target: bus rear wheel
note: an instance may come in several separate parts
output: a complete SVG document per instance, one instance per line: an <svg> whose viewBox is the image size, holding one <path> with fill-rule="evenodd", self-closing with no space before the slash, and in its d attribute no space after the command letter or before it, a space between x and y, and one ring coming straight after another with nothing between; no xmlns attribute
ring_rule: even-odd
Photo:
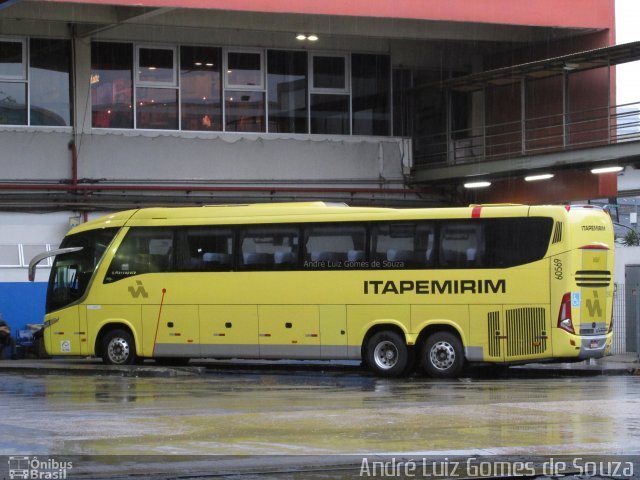
<svg viewBox="0 0 640 480"><path fill-rule="evenodd" d="M392 377L396 377L405 373L409 359L409 354L407 346L401 335L391 331L381 331L376 333L367 341L365 354L367 365L377 374L381 376Z"/></svg>
<svg viewBox="0 0 640 480"><path fill-rule="evenodd" d="M124 330L116 329L105 334L102 344L102 356L104 363L114 365L131 365L137 363L137 357L134 339L130 333Z"/></svg>
<svg viewBox="0 0 640 480"><path fill-rule="evenodd" d="M428 337L421 350L421 368L429 375L436 378L451 378L457 376L461 371L464 365L464 355L462 345L458 337L452 333L446 332L435 332Z"/></svg>

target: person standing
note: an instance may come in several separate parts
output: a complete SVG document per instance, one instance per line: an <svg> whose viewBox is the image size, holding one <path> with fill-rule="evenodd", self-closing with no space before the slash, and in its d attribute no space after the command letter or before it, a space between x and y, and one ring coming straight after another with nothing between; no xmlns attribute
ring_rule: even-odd
<svg viewBox="0 0 640 480"><path fill-rule="evenodd" d="M15 352L15 341L11 335L11 331L9 325L2 319L2 315L0 313L0 360L9 359L14 358Z"/></svg>

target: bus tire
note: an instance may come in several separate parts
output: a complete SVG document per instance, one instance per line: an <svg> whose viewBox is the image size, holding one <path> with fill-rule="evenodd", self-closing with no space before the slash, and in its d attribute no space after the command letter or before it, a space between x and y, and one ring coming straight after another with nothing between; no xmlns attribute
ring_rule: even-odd
<svg viewBox="0 0 640 480"><path fill-rule="evenodd" d="M421 352L421 368L430 376L436 378L452 378L457 376L461 371L464 365L464 354L462 344L457 336L449 332L444 331L440 331L432 334L427 338L423 345Z"/></svg>
<svg viewBox="0 0 640 480"><path fill-rule="evenodd" d="M119 329L108 331L103 338L102 345L102 357L105 364L116 365L132 365L138 363L138 358L136 352L135 343L133 337L128 331Z"/></svg>
<svg viewBox="0 0 640 480"><path fill-rule="evenodd" d="M407 345L402 336L397 333L390 331L379 331L370 337L366 344L365 357L366 363L373 372L380 376L393 377L397 377L405 373L409 359L409 354Z"/></svg>

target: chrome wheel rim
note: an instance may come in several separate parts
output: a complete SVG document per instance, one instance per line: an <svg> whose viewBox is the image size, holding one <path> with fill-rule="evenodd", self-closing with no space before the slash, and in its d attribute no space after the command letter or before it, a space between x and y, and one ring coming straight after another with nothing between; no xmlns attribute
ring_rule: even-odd
<svg viewBox="0 0 640 480"><path fill-rule="evenodd" d="M124 338L120 337L116 337L111 340L108 345L107 350L108 356L111 362L115 364L121 364L126 362L129 357L130 353L130 347L128 343Z"/></svg>
<svg viewBox="0 0 640 480"><path fill-rule="evenodd" d="M433 366L439 370L446 370L450 368L454 365L456 358L455 350L450 343L443 341L439 341L433 345L430 351L430 361Z"/></svg>
<svg viewBox="0 0 640 480"><path fill-rule="evenodd" d="M374 360L377 367L383 370L387 370L393 368L397 364L399 353L397 348L393 342L389 341L384 341L377 344L374 350Z"/></svg>

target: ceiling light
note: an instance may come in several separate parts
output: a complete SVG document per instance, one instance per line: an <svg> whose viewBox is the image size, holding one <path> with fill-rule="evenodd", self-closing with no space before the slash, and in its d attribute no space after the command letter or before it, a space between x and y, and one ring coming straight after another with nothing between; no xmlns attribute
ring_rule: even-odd
<svg viewBox="0 0 640 480"><path fill-rule="evenodd" d="M487 181L478 181L476 182L472 182L466 183L465 182L464 187L469 189L478 188L482 188L487 187L491 185L491 183Z"/></svg>
<svg viewBox="0 0 640 480"><path fill-rule="evenodd" d="M307 39L307 36L303 34L298 34L296 37L296 39L302 41Z"/></svg>
<svg viewBox="0 0 640 480"><path fill-rule="evenodd" d="M307 37L307 39L310 41L316 41L320 38L317 35L313 34L312 34Z"/></svg>
<svg viewBox="0 0 640 480"><path fill-rule="evenodd" d="M554 174L546 173L544 174L540 174L528 176L525 177L525 181L534 181L545 180L550 179L554 177Z"/></svg>
<svg viewBox="0 0 640 480"><path fill-rule="evenodd" d="M606 167L600 167L591 169L591 173L597 174L608 173L619 172L621 171L625 168L621 166L610 166Z"/></svg>

